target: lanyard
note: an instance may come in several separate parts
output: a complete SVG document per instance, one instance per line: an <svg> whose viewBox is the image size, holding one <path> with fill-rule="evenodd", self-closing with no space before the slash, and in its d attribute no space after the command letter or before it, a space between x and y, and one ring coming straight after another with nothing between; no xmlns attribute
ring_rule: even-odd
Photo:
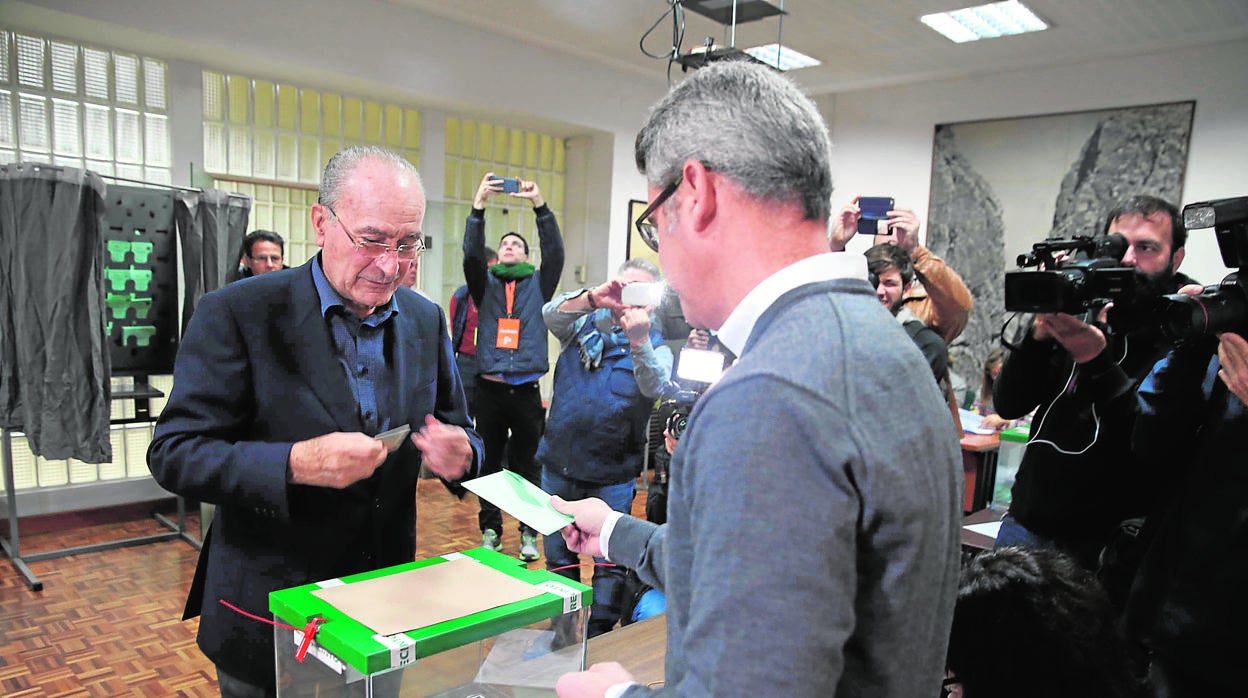
<svg viewBox="0 0 1248 698"><path fill-rule="evenodd" d="M505 286L506 308L506 313L508 317L512 316L513 312L515 289L516 281L512 280L507 282Z"/></svg>

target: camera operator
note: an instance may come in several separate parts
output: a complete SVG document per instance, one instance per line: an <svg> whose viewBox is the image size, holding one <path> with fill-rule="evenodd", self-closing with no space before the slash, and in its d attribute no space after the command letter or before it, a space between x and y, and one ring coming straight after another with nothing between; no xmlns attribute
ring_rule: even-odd
<svg viewBox="0 0 1248 698"><path fill-rule="evenodd" d="M1169 500L1131 591L1125 622L1129 639L1143 642L1151 653L1150 681L1156 697L1234 695L1243 689L1243 629L1248 622L1243 596L1248 584L1248 482L1244 456L1244 435L1248 430L1248 343L1242 333L1227 332L1180 346L1156 366L1138 390L1139 412L1132 443L1136 457L1163 474L1158 484Z"/></svg>
<svg viewBox="0 0 1248 698"><path fill-rule="evenodd" d="M1128 446L1134 419L1135 391L1154 363L1168 351L1170 345L1154 323L1128 321L1102 309L1095 321L1088 322L1064 313L1038 314L1022 342L1010 353L994 389L994 404L1001 417L1012 420L1037 409L1031 433L1013 488L1010 512L1004 517L996 544L1052 548L1066 551L1088 569L1097 569L1099 555L1121 521L1146 513L1148 476L1133 464ZM1120 233L1129 243L1121 264L1135 269L1136 301L1122 304L1137 308L1192 281L1176 272L1184 256L1185 230L1176 207L1152 196L1137 196L1120 203L1108 214L1105 234Z"/></svg>
<svg viewBox="0 0 1248 698"><path fill-rule="evenodd" d="M1164 498L1160 516L1150 517L1148 528L1156 530L1131 592L1125 620L1128 637L1151 650L1150 680L1156 697L1238 695L1243 689L1244 626L1248 624L1248 609L1242 601L1248 582L1248 476L1245 466L1244 434L1248 431L1248 306L1241 295L1238 302L1223 307L1222 325L1204 327L1157 364L1138 390L1139 412L1132 441L1135 456L1158 473L1157 490ZM1191 228L1206 227L1209 221L1194 225L1193 209L1218 209L1218 218L1230 211L1232 220L1215 223L1224 262L1241 267L1226 280L1243 275L1248 256L1244 208L1247 198L1189 205L1183 213ZM1199 302L1210 303L1209 290L1189 286L1179 291Z"/></svg>
<svg viewBox="0 0 1248 698"><path fill-rule="evenodd" d="M662 430L663 443L652 452L655 475L647 493L646 506L646 520L659 524L665 523L667 519L667 486L669 481L671 456L687 424L689 415L698 398L712 385L735 358L728 349L719 342L709 330L692 328L680 352L676 354L673 370L673 382L669 384L654 416ZM688 357L691 362L695 357L686 350L711 351L724 355L721 366L717 369L713 365L700 367L706 371L680 371L682 357Z"/></svg>

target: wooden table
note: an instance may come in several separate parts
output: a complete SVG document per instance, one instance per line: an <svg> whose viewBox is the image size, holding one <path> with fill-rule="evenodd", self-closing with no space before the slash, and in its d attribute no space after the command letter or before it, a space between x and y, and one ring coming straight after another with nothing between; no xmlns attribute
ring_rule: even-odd
<svg viewBox="0 0 1248 698"><path fill-rule="evenodd" d="M974 551L991 550L995 544L995 538L979 533L967 530L964 526L992 522L1001 520L1004 513L985 508L968 515L962 520L960 536L962 548Z"/></svg>
<svg viewBox="0 0 1248 698"><path fill-rule="evenodd" d="M963 510L966 513L977 511L986 507L990 501L995 483L999 437L996 433L988 435L965 434L960 441L963 460L965 490Z"/></svg>
<svg viewBox="0 0 1248 698"><path fill-rule="evenodd" d="M587 654L587 665L610 661L618 662L634 676L636 681L645 684L663 681L665 676L664 666L666 649L666 615L659 615L612 631L588 641Z"/></svg>

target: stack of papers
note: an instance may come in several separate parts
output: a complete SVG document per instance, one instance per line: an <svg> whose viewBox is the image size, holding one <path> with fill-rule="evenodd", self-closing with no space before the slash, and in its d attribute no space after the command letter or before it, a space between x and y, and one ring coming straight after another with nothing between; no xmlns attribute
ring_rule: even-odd
<svg viewBox="0 0 1248 698"><path fill-rule="evenodd" d="M964 409L959 409L960 418L964 431L971 434L988 435L996 433L996 429L980 427L983 417L971 411Z"/></svg>

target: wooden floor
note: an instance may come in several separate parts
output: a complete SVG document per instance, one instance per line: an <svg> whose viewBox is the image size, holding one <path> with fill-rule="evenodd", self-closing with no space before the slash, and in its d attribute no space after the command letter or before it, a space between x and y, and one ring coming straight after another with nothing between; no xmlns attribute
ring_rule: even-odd
<svg viewBox="0 0 1248 698"><path fill-rule="evenodd" d="M186 542L176 540L31 563L29 568L45 583L42 592L32 592L7 558L0 556L0 697L21 698L40 696L216 696L215 670L195 646L196 620L181 622L182 607L199 553ZM150 505L20 521L22 554L164 532L168 530L147 515ZM462 503L447 493L437 480L421 480L419 487L418 559L479 546L476 499L470 494ZM502 551L514 555L518 550L519 538L514 520L506 516ZM644 516L645 492L639 492L633 512ZM198 531L198 517L191 517L191 529ZM530 564L541 568L543 559Z"/></svg>

